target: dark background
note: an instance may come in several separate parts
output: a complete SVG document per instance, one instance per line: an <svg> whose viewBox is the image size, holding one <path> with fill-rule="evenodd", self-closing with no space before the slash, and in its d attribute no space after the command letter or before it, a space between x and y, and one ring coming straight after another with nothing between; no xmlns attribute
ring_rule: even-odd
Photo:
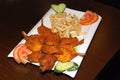
<svg viewBox="0 0 120 80"><path fill-rule="evenodd" d="M100 72L96 77L95 80L120 80L120 48L111 59Z"/></svg>
<svg viewBox="0 0 120 80"><path fill-rule="evenodd" d="M120 8L120 0L95 0L102 3L108 5L118 8Z"/></svg>

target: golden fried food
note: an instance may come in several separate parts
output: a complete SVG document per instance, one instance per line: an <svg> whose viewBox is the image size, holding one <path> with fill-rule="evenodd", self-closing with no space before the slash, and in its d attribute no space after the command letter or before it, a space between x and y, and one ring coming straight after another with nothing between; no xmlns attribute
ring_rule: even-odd
<svg viewBox="0 0 120 80"><path fill-rule="evenodd" d="M39 25L38 29L37 27L38 32L42 38L43 39L44 39L45 44L48 45L58 45L59 41L60 38L58 33L52 33L51 29L50 29L43 25L43 19L40 27Z"/></svg>
<svg viewBox="0 0 120 80"><path fill-rule="evenodd" d="M37 30L39 34L44 36L45 37L46 37L51 34L51 30L45 26L44 27L43 20L42 18L41 24L42 25L38 27Z"/></svg>
<svg viewBox="0 0 120 80"><path fill-rule="evenodd" d="M44 35L39 35L38 38L39 36L39 40L41 44L44 44L45 40L45 39Z"/></svg>
<svg viewBox="0 0 120 80"><path fill-rule="evenodd" d="M78 45L79 44L79 40L75 37L73 38L61 38L61 43L60 44L61 46L68 45L73 46L73 47Z"/></svg>
<svg viewBox="0 0 120 80"><path fill-rule="evenodd" d="M42 46L42 44L39 39L39 35L35 34L37 35L34 34L34 35L27 36L25 32L23 30L22 32L23 36L24 36L26 41L25 44L31 51L36 52L41 50Z"/></svg>
<svg viewBox="0 0 120 80"><path fill-rule="evenodd" d="M34 62L38 63L40 58L45 54L38 52L33 52L32 54L28 55L28 56L27 60L31 62Z"/></svg>
<svg viewBox="0 0 120 80"><path fill-rule="evenodd" d="M44 45L43 46L41 50L43 53L48 54L62 54L62 53L59 47L58 46L54 46Z"/></svg>
<svg viewBox="0 0 120 80"><path fill-rule="evenodd" d="M43 55L39 60L40 66L40 70L44 71L42 72L49 70L51 70L52 69L54 65L57 60L55 56L53 55Z"/></svg>
<svg viewBox="0 0 120 80"><path fill-rule="evenodd" d="M75 51L74 47L66 45L62 47L61 46L61 51L64 52L60 55L54 55L56 56L58 61L65 62L71 61L72 59L78 55L79 54Z"/></svg>
<svg viewBox="0 0 120 80"><path fill-rule="evenodd" d="M58 33L52 33L49 35L47 35L45 42L46 45L53 45L58 46L60 42L60 38Z"/></svg>

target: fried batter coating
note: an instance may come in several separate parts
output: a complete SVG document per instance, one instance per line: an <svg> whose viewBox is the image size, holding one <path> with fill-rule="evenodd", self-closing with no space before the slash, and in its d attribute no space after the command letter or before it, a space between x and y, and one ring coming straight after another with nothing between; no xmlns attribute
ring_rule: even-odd
<svg viewBox="0 0 120 80"><path fill-rule="evenodd" d="M55 54L56 57L58 61L65 62L71 61L74 57L79 56L84 57L86 55L83 53L77 53L74 47L70 45L63 45L65 46L61 46L61 48L62 54L58 55Z"/></svg>
<svg viewBox="0 0 120 80"><path fill-rule="evenodd" d="M78 55L79 54L75 51L74 47L66 45L62 47L61 46L61 51L64 53L60 55L54 55L56 56L58 61L65 62L71 61L72 59Z"/></svg>
<svg viewBox="0 0 120 80"><path fill-rule="evenodd" d="M39 35L36 34L28 36L26 34L23 30L22 32L23 36L24 36L26 41L25 44L32 52L36 52L41 50L42 46L42 44L39 39Z"/></svg>
<svg viewBox="0 0 120 80"><path fill-rule="evenodd" d="M41 44L44 44L45 40L45 37L42 35L37 36L39 37L39 40Z"/></svg>
<svg viewBox="0 0 120 80"><path fill-rule="evenodd" d="M42 49L40 50L46 54L54 54L52 55L57 54L62 54L61 50L60 49L58 46L55 46L43 45Z"/></svg>
<svg viewBox="0 0 120 80"><path fill-rule="evenodd" d="M42 72L49 70L51 70L52 69L54 65L57 60L55 56L53 55L43 55L39 60L40 66L40 70L44 71Z"/></svg>
<svg viewBox="0 0 120 80"><path fill-rule="evenodd" d="M75 37L73 38L61 38L61 46L68 45L75 47L75 46L79 45L79 40Z"/></svg>
<svg viewBox="0 0 120 80"><path fill-rule="evenodd" d="M60 42L60 38L58 33L52 33L46 37L45 44L48 45L53 45L58 46Z"/></svg>
<svg viewBox="0 0 120 80"><path fill-rule="evenodd" d="M39 63L39 59L45 54L38 52L33 52L32 54L28 55L28 56L27 60L31 62L34 62Z"/></svg>
<svg viewBox="0 0 120 80"><path fill-rule="evenodd" d="M52 33L51 29L50 29L45 26L44 27L43 21L43 19L40 27L39 25L38 29L37 27L38 32L45 40L45 44L48 45L58 45L58 44L60 40L59 34L57 33Z"/></svg>
<svg viewBox="0 0 120 80"><path fill-rule="evenodd" d="M50 29L45 26L44 27L43 20L42 18L41 24L42 25L38 27L37 30L40 35L44 35L44 37L46 37L50 35L51 33L51 29Z"/></svg>

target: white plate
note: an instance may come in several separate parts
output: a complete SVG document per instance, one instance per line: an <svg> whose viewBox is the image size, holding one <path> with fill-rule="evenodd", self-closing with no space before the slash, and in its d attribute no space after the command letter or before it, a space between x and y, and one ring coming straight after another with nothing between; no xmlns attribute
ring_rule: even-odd
<svg viewBox="0 0 120 80"><path fill-rule="evenodd" d="M79 52L82 53L86 53L87 50L93 37L95 33L102 18L100 15L98 21L91 25L88 26L90 27L86 27L82 26L82 31L87 33L85 34L87 35L77 37L80 39L80 38L84 38L84 43L82 45L78 46L77 47ZM51 14L56 13L50 8L47 13L43 16L44 21L43 21L45 26L49 27L50 29L51 25L49 17ZM65 12L72 14L70 15L75 15L80 19L84 14L84 12L71 9L67 8L66 7ZM29 35L33 34L37 34L37 29L39 25L40 27L41 23L41 19L31 30L28 34ZM78 56L76 57L71 61L73 61L80 65L83 59L83 57ZM73 78L74 78L77 72L78 71L75 71L71 72L64 72L64 74L66 74ZM13 57L13 52L14 48L9 54L8 57ZM25 42L24 38L23 40L22 40L17 44L24 43ZM40 66L37 64L33 63L33 65L35 65Z"/></svg>

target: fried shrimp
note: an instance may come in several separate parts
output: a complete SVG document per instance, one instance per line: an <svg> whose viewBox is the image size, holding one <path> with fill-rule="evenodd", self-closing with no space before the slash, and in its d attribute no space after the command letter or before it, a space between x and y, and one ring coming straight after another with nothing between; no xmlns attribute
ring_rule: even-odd
<svg viewBox="0 0 120 80"><path fill-rule="evenodd" d="M73 38L61 38L61 44L59 45L63 46L66 45L70 45L74 47L83 43L84 41L84 39L80 41L75 37Z"/></svg>
<svg viewBox="0 0 120 80"><path fill-rule="evenodd" d="M58 46L54 46L44 45L41 50L43 52L46 54L62 54L62 53L59 47Z"/></svg>
<svg viewBox="0 0 120 80"><path fill-rule="evenodd" d="M28 55L28 56L27 60L31 62L39 63L39 60L44 54L40 52L33 52L32 54Z"/></svg>
<svg viewBox="0 0 120 80"><path fill-rule="evenodd" d="M51 34L51 30L44 25L43 22L43 18L41 21L41 26L38 27L37 30L40 35L44 35L44 37L45 37Z"/></svg>
<svg viewBox="0 0 120 80"><path fill-rule="evenodd" d="M51 33L50 35L46 37L45 44L47 45L51 45L58 46L60 42L60 38L58 33Z"/></svg>
<svg viewBox="0 0 120 80"><path fill-rule="evenodd" d="M78 55L79 54L75 51L74 47L73 47L69 45L65 45L61 47L61 51L64 52L60 55L54 55L56 56L58 61L65 62L71 61L72 59Z"/></svg>
<svg viewBox="0 0 120 80"><path fill-rule="evenodd" d="M27 35L23 30L22 33L26 41L25 44L32 52L36 52L41 50L42 46L42 45L39 39L39 35L34 35L36 34L28 36Z"/></svg>
<svg viewBox="0 0 120 80"><path fill-rule="evenodd" d="M47 70L51 70L52 69L54 65L57 60L55 56L53 55L43 55L40 59L39 57L40 69L41 71L42 69L42 73L43 72Z"/></svg>

